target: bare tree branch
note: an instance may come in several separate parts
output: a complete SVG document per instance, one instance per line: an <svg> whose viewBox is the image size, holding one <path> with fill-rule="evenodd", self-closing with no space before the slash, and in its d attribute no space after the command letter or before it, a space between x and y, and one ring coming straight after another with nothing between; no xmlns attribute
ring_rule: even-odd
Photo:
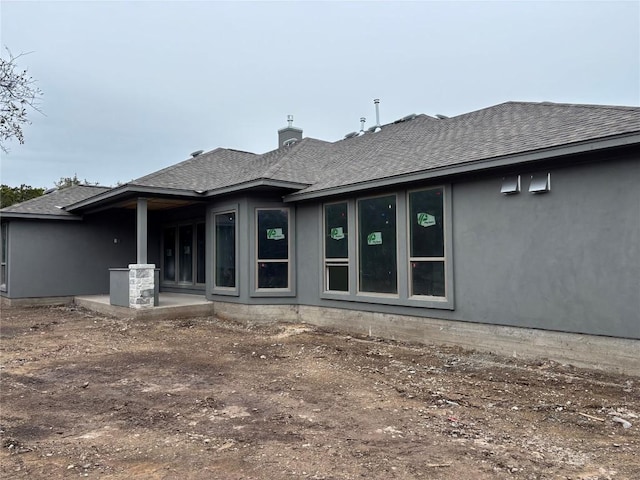
<svg viewBox="0 0 640 480"><path fill-rule="evenodd" d="M7 154L6 143L15 138L20 144L24 144L23 126L31 123L27 116L29 108L41 113L39 106L39 99L43 93L37 86L35 81L28 73L26 69L22 70L18 68L16 61L26 54L14 56L6 46L7 59L0 57L0 149Z"/></svg>

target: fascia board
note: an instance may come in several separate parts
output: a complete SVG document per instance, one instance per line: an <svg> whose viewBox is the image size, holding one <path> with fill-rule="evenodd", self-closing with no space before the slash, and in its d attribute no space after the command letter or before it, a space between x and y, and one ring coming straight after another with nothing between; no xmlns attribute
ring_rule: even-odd
<svg viewBox="0 0 640 480"><path fill-rule="evenodd" d="M225 194L234 193L252 188L265 187L263 186L272 187L294 189L299 190L307 187L311 184L306 183L302 183L276 180L266 179L259 179L214 189L207 192L204 196L205 198L209 198Z"/></svg>
<svg viewBox="0 0 640 480"><path fill-rule="evenodd" d="M267 186L300 190L309 186L307 183L303 183L266 179L259 179L207 191L200 193L194 190L175 189L129 185L117 188L65 207L65 211L73 212L75 210L88 207L98 207L100 203L133 194L154 195L187 197L197 199L203 199L263 186Z"/></svg>
<svg viewBox="0 0 640 480"><path fill-rule="evenodd" d="M192 190L183 190L142 186L129 185L120 187L69 205L65 207L65 211L72 211L90 206L96 206L105 201L117 199L119 197L126 196L132 194L175 196L198 198L203 198L205 195Z"/></svg>
<svg viewBox="0 0 640 480"><path fill-rule="evenodd" d="M483 160L476 160L460 164L434 168L428 170L400 175L342 186L307 192L293 193L284 197L283 202L293 202L351 193L360 191L437 178L459 174L469 173L501 167L532 163L557 157L590 152L640 143L640 133L599 140L584 142L525 153L521 153Z"/></svg>
<svg viewBox="0 0 640 480"><path fill-rule="evenodd" d="M10 212L0 213L0 219L28 219L51 220L81 221L83 217L76 215L59 215L37 214L30 213Z"/></svg>

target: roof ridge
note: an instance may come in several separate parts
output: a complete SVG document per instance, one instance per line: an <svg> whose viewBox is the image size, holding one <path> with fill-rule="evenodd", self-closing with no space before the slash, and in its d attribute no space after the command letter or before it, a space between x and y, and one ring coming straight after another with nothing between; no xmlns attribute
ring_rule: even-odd
<svg viewBox="0 0 640 480"><path fill-rule="evenodd" d="M333 144L332 143L310 137L306 137L296 142L291 145L280 147L279 149L273 150L264 154L271 153L281 149L282 148L286 148L291 149L283 155L277 159L275 163L267 168L264 173L264 178L270 178L278 173L284 166L286 160L290 158L293 153L298 151L304 145L306 145L312 142L317 142L329 145Z"/></svg>
<svg viewBox="0 0 640 480"><path fill-rule="evenodd" d="M640 109L640 106L611 105L609 104L586 104L576 103L558 102L544 101L538 102L516 101L508 101L501 104L495 105L496 107L501 105L508 104L538 105L543 106L550 106L571 107L601 109L609 109L629 111Z"/></svg>

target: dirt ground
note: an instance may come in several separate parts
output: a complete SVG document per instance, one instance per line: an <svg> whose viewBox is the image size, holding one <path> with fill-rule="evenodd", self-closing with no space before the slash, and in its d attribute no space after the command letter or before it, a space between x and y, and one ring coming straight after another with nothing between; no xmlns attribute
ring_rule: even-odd
<svg viewBox="0 0 640 480"><path fill-rule="evenodd" d="M112 479L474 479L640 479L640 378L575 368L542 359L530 362L447 347L410 345L321 331L305 325L241 326L210 317L161 321L114 319L72 307L2 308L0 334L1 409L0 414L0 477L4 479L50 479L82 477Z"/></svg>

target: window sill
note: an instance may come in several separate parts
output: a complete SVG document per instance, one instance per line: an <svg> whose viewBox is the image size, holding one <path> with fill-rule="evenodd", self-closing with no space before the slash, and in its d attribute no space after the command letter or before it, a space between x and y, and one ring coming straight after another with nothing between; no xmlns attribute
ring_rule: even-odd
<svg viewBox="0 0 640 480"><path fill-rule="evenodd" d="M220 288L213 288L211 292L212 295L216 295L235 296L239 296L239 290L236 288L230 288L226 289Z"/></svg>
<svg viewBox="0 0 640 480"><path fill-rule="evenodd" d="M397 296L386 296L382 294L374 295L365 295L361 293L356 295L346 293L324 292L320 295L320 299L344 301L358 303L378 304L410 307L429 308L443 310L454 310L454 304L452 299L436 297L426 297L423 299L417 299L416 297L408 298L401 298Z"/></svg>
<svg viewBox="0 0 640 480"><path fill-rule="evenodd" d="M289 289L258 289L260 290L255 290L251 293L250 297L295 297L296 293Z"/></svg>

